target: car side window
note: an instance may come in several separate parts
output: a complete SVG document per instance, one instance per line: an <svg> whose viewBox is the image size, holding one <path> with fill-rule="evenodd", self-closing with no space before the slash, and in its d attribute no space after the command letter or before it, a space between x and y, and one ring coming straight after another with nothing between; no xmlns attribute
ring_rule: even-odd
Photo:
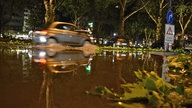
<svg viewBox="0 0 192 108"><path fill-rule="evenodd" d="M58 24L56 27L57 29L68 30L67 26L63 24Z"/></svg>
<svg viewBox="0 0 192 108"><path fill-rule="evenodd" d="M58 29L67 30L74 31L78 28L75 27L70 25L64 24L60 24L55 27Z"/></svg>
<svg viewBox="0 0 192 108"><path fill-rule="evenodd" d="M68 25L69 30L74 31L78 29L74 26L70 25Z"/></svg>

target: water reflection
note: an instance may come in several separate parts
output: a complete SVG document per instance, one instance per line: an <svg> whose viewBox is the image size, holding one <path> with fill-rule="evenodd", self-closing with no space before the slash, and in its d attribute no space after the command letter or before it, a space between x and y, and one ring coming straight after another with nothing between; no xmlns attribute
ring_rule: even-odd
<svg viewBox="0 0 192 108"><path fill-rule="evenodd" d="M168 63L167 58L164 54L163 58L162 71L162 78L165 80L163 81L170 82L170 79L168 75L168 67L167 69Z"/></svg>
<svg viewBox="0 0 192 108"><path fill-rule="evenodd" d="M134 71L142 70L149 71L153 71L157 72L161 77L162 65L162 57L157 55L151 55L150 53L140 52L121 52L114 51L110 52L103 52L96 55L93 66L97 67L101 66L102 70L114 71L119 74L118 75L121 81L121 83L134 82L136 77L135 76ZM95 62L95 61L99 62L98 64L96 63ZM102 67L102 65L105 65L105 67ZM102 61L99 60L101 59ZM98 65L100 66L97 66Z"/></svg>
<svg viewBox="0 0 192 108"><path fill-rule="evenodd" d="M21 48L17 47L0 47L1 51L0 49L1 64L2 62L5 66L0 65L1 67L1 71L4 72L4 71L7 72L13 72L18 71L23 73L21 74L23 82L27 81L28 80L30 76L30 72L32 68L32 64L31 57L32 59L31 53L32 55L32 50L29 48L25 47Z"/></svg>
<svg viewBox="0 0 192 108"><path fill-rule="evenodd" d="M56 51L48 49L35 49L33 53L33 60L34 62L38 62L42 64L46 65L43 71L43 79L40 91L39 105L41 106L43 102L44 98L43 98L45 94L45 102L46 108L53 108L55 107L54 103L53 94L54 74L57 74L72 73L73 76L81 66L85 68L85 69L90 66L91 62L93 59L94 54L90 54L88 55L83 52L84 51L78 50L66 50Z"/></svg>
<svg viewBox="0 0 192 108"><path fill-rule="evenodd" d="M90 66L91 62L93 59L94 54L86 55L83 51L79 50L69 50L57 51L46 49L35 49L33 53L33 61L35 62L39 62L43 64L46 64L50 72L57 73L63 73L74 72L79 69L78 68L78 67L83 66L86 68L88 66Z"/></svg>

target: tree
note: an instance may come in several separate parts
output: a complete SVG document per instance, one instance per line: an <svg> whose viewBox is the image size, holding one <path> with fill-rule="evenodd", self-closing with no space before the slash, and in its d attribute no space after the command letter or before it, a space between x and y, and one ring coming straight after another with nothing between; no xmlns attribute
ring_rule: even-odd
<svg viewBox="0 0 192 108"><path fill-rule="evenodd" d="M120 17L119 32L119 36L121 37L125 35L125 29L124 31L125 27L125 21L130 17L135 14L139 11L143 9L145 6L146 5L149 3L147 2L142 6L140 8L140 6L136 6L136 10L135 7L134 10L128 14L126 16L125 13L128 9L129 8L130 9L134 7L131 6L136 4L134 3L137 3L137 0L133 1L134 0L119 0L120 8ZM139 3L137 4L139 5ZM129 5L130 7L128 7Z"/></svg>
<svg viewBox="0 0 192 108"><path fill-rule="evenodd" d="M128 21L124 24L129 26L125 26L125 37L131 41L135 44L142 43L144 41L147 43L145 44L149 43L150 40L150 43L153 38L154 40L154 33L150 33L148 32L155 31L155 24L150 22L152 21L151 20L148 15L145 11L146 10L141 10L143 11L138 12L138 14L136 14L131 17L130 17ZM147 33L145 33L145 29L147 29Z"/></svg>
<svg viewBox="0 0 192 108"><path fill-rule="evenodd" d="M151 40L152 37L155 32L154 30L149 28L145 28L144 31L145 35L145 39L146 45L148 48L150 46Z"/></svg>
<svg viewBox="0 0 192 108"><path fill-rule="evenodd" d="M164 1L166 0L156 0L158 1L151 0L149 4L145 6L145 9L147 13L155 24L156 24L156 35L155 40L157 41L161 39L162 28L162 24L163 10L168 4L168 3ZM144 1L143 2L144 4Z"/></svg>
<svg viewBox="0 0 192 108"><path fill-rule="evenodd" d="M90 7L89 5L90 10L86 15L87 21L92 22L93 22L93 34L97 39L98 40L100 38L105 38L109 36L114 32L116 32L117 24L117 18L119 18L119 14L118 16L119 11L118 10L115 6L116 6L116 2L113 0L92 0L90 3Z"/></svg>
<svg viewBox="0 0 192 108"><path fill-rule="evenodd" d="M192 18L192 4L189 3L191 2L185 2L185 0L181 0L180 3L179 1L176 7L176 13L178 17L178 22L180 26L181 30L181 43L183 47L184 44L184 38L187 27L188 29L188 25L189 25Z"/></svg>
<svg viewBox="0 0 192 108"><path fill-rule="evenodd" d="M86 14L88 11L89 13L90 6L89 8L90 4L89 6L89 0L65 0L64 5L63 3L63 8L65 8L65 12L63 12L64 14L70 16L72 20L72 22L76 25L80 25L77 23L81 23L80 22Z"/></svg>
<svg viewBox="0 0 192 108"><path fill-rule="evenodd" d="M30 11L30 15L28 21L27 19L27 23L31 28L31 29L35 30L36 29L40 29L46 27L52 22L56 20L56 17L58 13L57 12L58 8L60 8L64 2L64 0L41 0L43 1L35 0L28 0L26 5L27 9L31 10Z"/></svg>
<svg viewBox="0 0 192 108"><path fill-rule="evenodd" d="M27 8L30 12L28 19L27 18L26 22L29 27L29 30L35 30L40 29L44 26L45 22L45 9L43 1L39 2L39 0L28 0L28 4L26 6L26 10Z"/></svg>

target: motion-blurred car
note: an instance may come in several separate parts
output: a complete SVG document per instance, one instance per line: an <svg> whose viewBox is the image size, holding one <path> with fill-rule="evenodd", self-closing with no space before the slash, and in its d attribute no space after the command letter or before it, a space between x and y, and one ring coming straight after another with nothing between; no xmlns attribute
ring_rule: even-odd
<svg viewBox="0 0 192 108"><path fill-rule="evenodd" d="M42 44L47 45L53 44L60 43L64 45L73 46L82 46L88 43L90 43L91 39L90 40L91 36L87 30L83 30L79 28L73 24L65 22L53 22L46 30L40 31L35 31L33 34L33 43L36 45Z"/></svg>

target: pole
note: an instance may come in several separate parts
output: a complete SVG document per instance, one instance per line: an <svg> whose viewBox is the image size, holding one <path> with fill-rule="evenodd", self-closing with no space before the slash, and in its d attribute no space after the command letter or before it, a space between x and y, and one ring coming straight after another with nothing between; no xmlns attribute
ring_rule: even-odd
<svg viewBox="0 0 192 108"><path fill-rule="evenodd" d="M164 51L168 51L172 49L172 44L168 43L165 42L164 45ZM171 11L172 7L172 0L169 0L169 10L167 11ZM170 23L170 22L169 21L169 23ZM172 22L171 21L171 23L172 23Z"/></svg>
<svg viewBox="0 0 192 108"><path fill-rule="evenodd" d="M171 4L172 6L172 0L169 0L169 9L173 8L172 7Z"/></svg>

